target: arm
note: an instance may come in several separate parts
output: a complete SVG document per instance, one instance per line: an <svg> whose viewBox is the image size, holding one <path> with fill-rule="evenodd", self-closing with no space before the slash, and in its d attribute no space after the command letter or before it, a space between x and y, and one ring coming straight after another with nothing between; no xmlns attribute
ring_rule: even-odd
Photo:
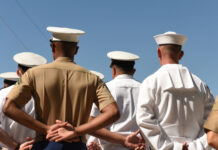
<svg viewBox="0 0 218 150"><path fill-rule="evenodd" d="M158 121L158 119L155 112L156 107L155 106L155 96L156 90L155 92L156 87L153 87L153 80L148 80L146 79L142 84L140 88L138 103L137 107L136 118L137 123L139 127L144 138L150 147L155 150L182 150L182 146L183 146L181 143L173 142L167 135L162 128ZM149 84L149 82L152 82L152 83Z"/></svg>
<svg viewBox="0 0 218 150"><path fill-rule="evenodd" d="M208 131L207 134L207 141L210 146L216 149L218 149L218 134L217 133L212 131Z"/></svg>
<svg viewBox="0 0 218 150"><path fill-rule="evenodd" d="M144 140L143 139L138 137L137 135L138 135L140 131L139 130L127 136L124 136L120 134L114 132L110 132L108 129L104 128L101 129L96 131L92 133L91 134L99 138L103 139L112 143L114 143L122 145L125 147L129 148L130 149L134 149L138 147L145 146Z"/></svg>
<svg viewBox="0 0 218 150"><path fill-rule="evenodd" d="M136 136L139 134L139 131L136 132L128 136L124 136L120 134L113 132L112 132L105 128L102 128L92 133L90 133L96 137L103 139L112 143L120 144L127 147L132 149L133 148L137 148L135 147L142 145L140 144L144 144L144 141L141 140L143 139ZM100 114L100 112L96 105L93 105L92 108L91 115L89 119L89 121L92 120ZM88 142L93 142L89 140Z"/></svg>
<svg viewBox="0 0 218 150"><path fill-rule="evenodd" d="M3 111L6 115L14 120L19 123L40 133L43 134L48 134L54 130L57 130L55 129L60 128L66 126L66 123L63 123L51 125L50 126L43 123L31 117L30 115L23 111L22 110L13 100L9 99L7 99L5 104L3 108Z"/></svg>
<svg viewBox="0 0 218 150"><path fill-rule="evenodd" d="M16 104L12 99L7 99L5 104L3 108L3 112L9 117L21 124L38 132L44 134L46 134L48 129L49 129L48 126L36 120L26 113L27 112L22 111L22 109L17 105Z"/></svg>
<svg viewBox="0 0 218 150"><path fill-rule="evenodd" d="M47 139L51 139L49 140L51 141L55 140L57 142L71 139L84 135L84 134L93 132L112 123L118 119L119 119L119 113L118 108L115 102L113 102L102 109L102 113L99 116L92 120L87 123L80 125L80 126L69 129L70 128L62 128L55 130L49 134L47 135ZM57 132L58 134L58 135L56 134Z"/></svg>
<svg viewBox="0 0 218 150"><path fill-rule="evenodd" d="M15 149L18 145L18 143L13 139L1 128L0 129L0 139L1 143L2 143L6 146L11 149Z"/></svg>

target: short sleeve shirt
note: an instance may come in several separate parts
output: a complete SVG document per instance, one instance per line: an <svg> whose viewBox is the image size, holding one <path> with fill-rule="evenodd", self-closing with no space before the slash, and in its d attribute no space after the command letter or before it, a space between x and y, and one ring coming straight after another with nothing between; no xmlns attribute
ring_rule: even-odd
<svg viewBox="0 0 218 150"><path fill-rule="evenodd" d="M80 66L75 64L70 58L66 57L59 57L52 63L32 68L25 73L22 77L22 83L14 88L7 97L13 100L17 105L21 107L26 104L32 95L34 97L35 103L36 119L44 123L49 125L54 124L56 119L63 121L67 121L74 126L78 126L87 122L88 120L93 102L97 105L101 111L105 106L114 102L114 100L103 81L98 77ZM85 142L85 135L83 138L83 142Z"/></svg>

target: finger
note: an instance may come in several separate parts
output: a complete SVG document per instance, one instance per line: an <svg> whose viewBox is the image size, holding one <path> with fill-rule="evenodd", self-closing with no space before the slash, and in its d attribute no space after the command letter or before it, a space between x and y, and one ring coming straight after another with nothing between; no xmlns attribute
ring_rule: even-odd
<svg viewBox="0 0 218 150"><path fill-rule="evenodd" d="M135 136L140 133L140 132L139 128L137 131L132 134Z"/></svg>
<svg viewBox="0 0 218 150"><path fill-rule="evenodd" d="M33 140L23 143L22 147L25 147L34 143L35 141L36 140Z"/></svg>
<svg viewBox="0 0 218 150"><path fill-rule="evenodd" d="M29 150L31 150L33 146L34 145L29 145Z"/></svg>
<svg viewBox="0 0 218 150"><path fill-rule="evenodd" d="M52 133L47 134L46 139L50 139L52 137L57 135L58 133L58 131L56 130L54 131L50 132Z"/></svg>
<svg viewBox="0 0 218 150"><path fill-rule="evenodd" d="M62 137L60 137L56 139L55 142L59 142L64 141L64 138Z"/></svg>
<svg viewBox="0 0 218 150"><path fill-rule="evenodd" d="M51 127L51 131L57 130L58 129L62 127L64 127L69 123L65 122L61 123L55 124L57 125L52 128Z"/></svg>
<svg viewBox="0 0 218 150"><path fill-rule="evenodd" d="M50 143L52 141L56 141L56 140L61 138L61 136L57 135L49 139Z"/></svg>

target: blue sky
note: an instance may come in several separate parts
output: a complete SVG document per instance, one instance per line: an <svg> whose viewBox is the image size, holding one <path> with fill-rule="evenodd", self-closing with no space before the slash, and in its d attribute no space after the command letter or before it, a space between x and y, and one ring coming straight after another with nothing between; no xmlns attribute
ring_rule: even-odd
<svg viewBox="0 0 218 150"><path fill-rule="evenodd" d="M174 31L186 35L188 39L183 48L185 55L181 63L186 66L195 74L201 78L210 88L214 96L217 95L218 83L217 85L218 78L217 63L218 49L217 45L218 39L218 0L212 0L208 1L204 0L108 0L40 0L35 1L25 0L2 0L0 4L0 66L1 72L15 71L17 66L13 59L14 54L25 51L31 51L39 54L47 58L49 63L52 61L51 52L49 45L49 38L52 36L46 30L46 26L54 26L67 27L79 29L86 31L86 35L80 37L79 52L75 60L78 64L88 69L99 71L105 75L105 81L112 80L111 71L109 67L110 60L106 56L107 52L114 50L120 50L132 52L139 55L142 58L137 62L135 67L137 71L134 77L141 82L149 75L156 71L160 66L157 58L156 51L157 46L153 38L154 35L170 31Z"/></svg>

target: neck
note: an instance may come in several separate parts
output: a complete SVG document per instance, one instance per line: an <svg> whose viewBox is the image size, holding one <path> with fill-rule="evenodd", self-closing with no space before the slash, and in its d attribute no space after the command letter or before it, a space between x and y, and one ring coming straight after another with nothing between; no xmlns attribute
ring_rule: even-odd
<svg viewBox="0 0 218 150"><path fill-rule="evenodd" d="M161 66L168 64L179 64L179 60L175 60L168 58L164 58L166 59L159 59Z"/></svg>
<svg viewBox="0 0 218 150"><path fill-rule="evenodd" d="M63 53L54 53L53 56L54 60L60 57L67 57L73 60L74 60L74 55L70 55Z"/></svg>

